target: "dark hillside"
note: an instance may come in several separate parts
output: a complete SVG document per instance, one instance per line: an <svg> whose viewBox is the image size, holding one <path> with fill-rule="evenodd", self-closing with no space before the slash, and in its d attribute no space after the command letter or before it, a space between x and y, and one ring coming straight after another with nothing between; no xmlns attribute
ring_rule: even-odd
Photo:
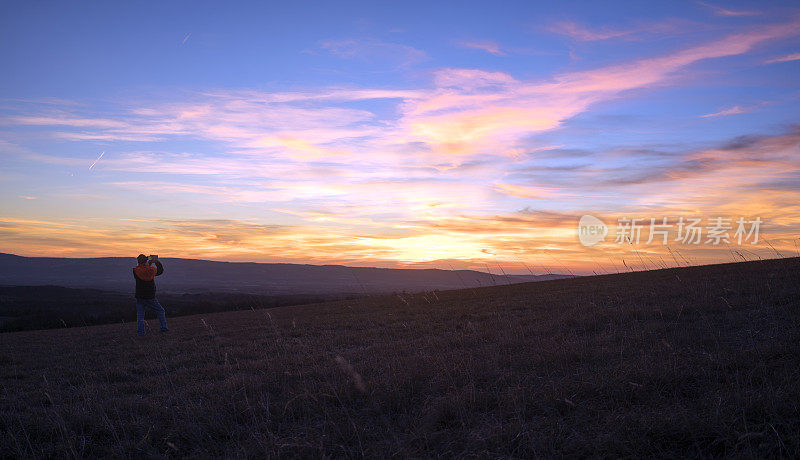
<svg viewBox="0 0 800 460"><path fill-rule="evenodd" d="M369 294L407 291L414 292L437 289L453 289L496 285L561 278L566 276L557 274L529 275L498 275L470 270L406 269L277 263L239 263L177 258L163 258L165 274L157 279L160 292L169 293L233 292L270 295L293 294ZM132 269L135 264L135 257L74 258L25 257L0 253L0 285L13 286L48 285L127 292L132 292L133 286Z"/></svg>
<svg viewBox="0 0 800 460"><path fill-rule="evenodd" d="M800 457L800 259L785 259L559 280L487 288L376 297L285 308L171 318L172 332L137 338L131 324L0 334L0 417L0 456L370 456L498 456L522 458L542 456L665 457L707 456Z"/></svg>

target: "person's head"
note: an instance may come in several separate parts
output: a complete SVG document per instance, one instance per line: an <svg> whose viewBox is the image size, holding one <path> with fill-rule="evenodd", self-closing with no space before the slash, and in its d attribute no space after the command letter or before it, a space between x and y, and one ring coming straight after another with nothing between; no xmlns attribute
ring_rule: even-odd
<svg viewBox="0 0 800 460"><path fill-rule="evenodd" d="M147 256L143 254L139 254L137 257L137 260L138 264L144 264L147 262L148 258Z"/></svg>

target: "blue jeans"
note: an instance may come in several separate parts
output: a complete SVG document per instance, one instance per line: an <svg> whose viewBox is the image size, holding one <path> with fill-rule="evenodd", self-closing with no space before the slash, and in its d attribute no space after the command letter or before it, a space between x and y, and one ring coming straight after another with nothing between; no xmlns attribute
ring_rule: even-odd
<svg viewBox="0 0 800 460"><path fill-rule="evenodd" d="M165 331L168 330L165 315L165 311L156 298L150 299L140 299L136 298L137 320L137 334L141 336L145 334L145 324L144 319L145 309L148 309L156 313L160 324L161 331Z"/></svg>

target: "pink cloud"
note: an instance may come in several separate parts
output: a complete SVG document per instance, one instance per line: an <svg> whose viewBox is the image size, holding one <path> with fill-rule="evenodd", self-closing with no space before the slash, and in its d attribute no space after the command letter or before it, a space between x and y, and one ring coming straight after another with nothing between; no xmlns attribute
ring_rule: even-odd
<svg viewBox="0 0 800 460"><path fill-rule="evenodd" d="M306 223L289 227L250 221L219 220L107 219L89 222L85 219L55 220L0 218L4 251L55 255L113 255L145 244L165 254L193 257L199 254L237 260L262 260L268 253L271 260L335 263L361 262L374 264L421 263L437 259L457 258L478 263L488 254L505 264L521 258L533 258L537 263L556 264L550 252L558 250L557 264L576 269L592 261L575 242L574 228L582 200L575 196L576 207L554 212L524 210L519 212L491 212L486 190L471 183L451 183L434 177L424 180L371 179L350 182L346 176L322 182L309 175L264 183L236 181L236 185L185 184L160 181L117 182L109 184L119 188L163 194L201 194L203 203L255 203L310 198L317 209L295 205L271 206L272 211L283 211L300 217ZM747 136L713 148L690 152L676 159L677 165L693 165L667 173L654 188L652 182L610 187L631 197L618 211L623 210L642 216L671 216L708 211L711 202L715 214L729 216L760 216L780 229L772 229L769 237L779 250L792 249L793 228L800 213L798 190L781 188L782 180L800 171L796 153L800 143L800 132L796 129L779 136ZM492 191L526 199L536 198L565 199L564 189L552 189L547 185L519 185L500 181ZM719 255L707 247L686 248L701 261L719 261ZM609 244L601 255L630 259L626 248ZM663 247L639 248L654 257L669 255ZM608 223L614 222L615 214L600 209L592 211Z"/></svg>
<svg viewBox="0 0 800 460"><path fill-rule="evenodd" d="M794 53L792 54L791 54L775 58L765 61L765 64L778 63L797 61L800 60L800 53Z"/></svg>
<svg viewBox="0 0 800 460"><path fill-rule="evenodd" d="M664 55L595 69L561 74L547 80L520 80L504 72L456 68L442 69L434 73L433 87L425 90L325 88L315 91L273 93L253 91L212 91L193 96L191 101L135 107L129 115L112 119L68 113L6 118L4 123L64 127L57 135L76 140L134 140L149 141L179 136L190 136L231 143L239 154L258 154L295 162L307 162L338 157L345 162L366 160L389 167L416 160L424 164L459 163L478 152L509 157L519 153L521 140L529 135L557 128L567 119L585 111L595 103L619 97L623 92L667 83L676 72L701 60L744 54L766 40L798 34L798 22L794 22L753 28L717 40ZM396 101L399 117L381 118L367 109L340 106L334 102L377 100ZM403 156L400 149L417 146L416 156ZM372 154L381 151L382 159Z"/></svg>
<svg viewBox="0 0 800 460"><path fill-rule="evenodd" d="M698 4L708 8L712 9L716 15L721 16L750 16L762 14L757 11L731 10L715 5L700 1L699 0Z"/></svg>
<svg viewBox="0 0 800 460"><path fill-rule="evenodd" d="M735 106L730 108L707 114L700 116L703 118L724 116L747 113L752 109L750 108L746 108L739 106Z"/></svg>
<svg viewBox="0 0 800 460"><path fill-rule="evenodd" d="M463 41L458 43L460 46L479 50L484 51L497 56L504 56L507 54L501 50L499 45L495 42L491 41Z"/></svg>
<svg viewBox="0 0 800 460"><path fill-rule="evenodd" d="M527 186L503 183L502 183L496 186L496 190L501 193L516 197L532 199L550 199L561 194L549 187Z"/></svg>
<svg viewBox="0 0 800 460"><path fill-rule="evenodd" d="M117 129L126 128L127 124L123 121L100 118L86 118L76 117L69 114L54 114L47 116L26 116L10 117L5 120L8 124L51 126L64 126L101 129Z"/></svg>
<svg viewBox="0 0 800 460"><path fill-rule="evenodd" d="M411 139L423 140L445 155L469 155L477 151L512 152L516 142L523 136L556 128L566 119L584 111L592 104L617 97L625 91L663 84L677 71L702 60L744 54L766 40L797 35L799 23L794 22L752 29L701 45L688 48L659 57L643 59L624 64L559 75L549 81L519 81L506 74L476 70L448 69L438 72L435 80L441 86L425 101L407 101L404 106L405 115L401 121Z"/></svg>
<svg viewBox="0 0 800 460"><path fill-rule="evenodd" d="M467 243L452 253L465 258L480 257L480 249L490 248L502 255L533 230L547 235L546 245L564 245L567 223L534 225L490 213L495 206L539 198L576 203L580 198L551 183L507 179L505 169L534 148L527 139L532 135L558 128L568 119L589 110L593 104L625 96L625 92L668 84L688 67L703 60L745 54L767 40L798 35L797 21L752 29L659 56L587 70L561 73L548 79L522 79L508 73L481 69L446 68L434 72L426 89L335 88L290 92L237 91L219 90L195 94L182 101L138 105L116 117L86 115L87 107L2 119L3 124L53 127L58 135L83 140L168 140L187 137L211 142L217 154L139 150L108 153L93 171L193 175L199 183L106 182L107 186L124 189L158 188L172 194L203 195L195 198L205 203L262 203L265 210L289 212L308 222L337 228L318 232L310 231L301 240L259 238L257 228L238 246L219 244L212 239L203 243L216 252L255 254L293 245L300 249L283 249L285 257L317 251L319 246L340 244L365 227L378 234L403 234L376 243L378 237L367 237L360 243L324 253L324 257L362 257L370 251L408 261L426 260L425 246L447 246L449 238L466 236ZM736 209L725 181L756 172L749 187L798 167L786 154L794 144L782 148L775 142L737 154L734 162L731 151L707 151L685 157L689 166L613 187L632 191L630 205L648 209L672 209L685 202L702 209L704 203L691 201L693 196L710 199L736 210L777 209L778 198L762 194ZM65 166L89 164L85 158L62 158L28 151L25 158ZM154 237L170 239L181 232L173 228L154 233ZM394 111L377 111L364 101L393 106ZM57 230L36 227L42 239ZM770 149L781 155L756 156ZM186 249L192 242L178 237ZM603 174L596 168L585 174Z"/></svg>
<svg viewBox="0 0 800 460"><path fill-rule="evenodd" d="M591 30L573 21L561 21L555 23L548 28L549 31L566 36L578 41L598 41L627 36L633 34L635 30L617 30L605 28L601 29Z"/></svg>

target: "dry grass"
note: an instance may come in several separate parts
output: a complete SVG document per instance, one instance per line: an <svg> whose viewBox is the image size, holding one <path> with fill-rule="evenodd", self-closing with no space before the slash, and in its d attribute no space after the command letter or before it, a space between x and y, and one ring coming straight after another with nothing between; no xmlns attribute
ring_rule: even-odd
<svg viewBox="0 0 800 460"><path fill-rule="evenodd" d="M172 318L172 333L136 338L133 324L0 334L0 436L0 456L378 456L691 456L800 456L800 260L785 259L399 296L378 297L306 306Z"/></svg>

